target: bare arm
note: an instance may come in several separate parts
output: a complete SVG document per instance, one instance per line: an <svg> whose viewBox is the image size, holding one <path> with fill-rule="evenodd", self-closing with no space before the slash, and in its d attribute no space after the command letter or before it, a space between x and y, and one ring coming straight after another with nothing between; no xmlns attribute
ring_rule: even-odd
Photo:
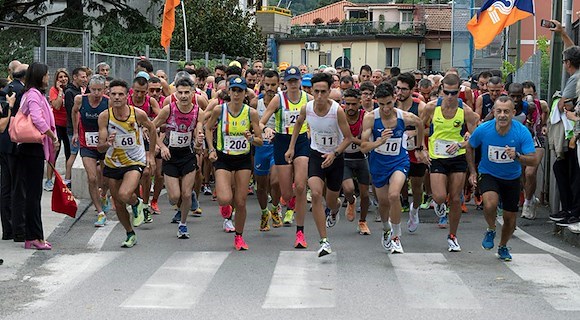
<svg viewBox="0 0 580 320"><path fill-rule="evenodd" d="M336 152L341 153L343 153L346 148L350 145L353 140L353 137L349 127L345 112L342 108L338 108L337 113L338 124L341 131L343 135L344 139L340 145L337 148Z"/></svg>
<svg viewBox="0 0 580 320"><path fill-rule="evenodd" d="M99 137L98 141L97 150L101 153L106 152L113 144L115 138L116 132L112 132L109 136L108 130L109 110L104 110L106 111L101 112L98 118L99 132Z"/></svg>
<svg viewBox="0 0 580 320"><path fill-rule="evenodd" d="M205 124L205 136L207 144L208 144L209 152L208 154L211 161L217 160L216 150L214 149L213 132L215 125L222 111L222 107L223 106L219 105L214 108L209 117L209 118Z"/></svg>
<svg viewBox="0 0 580 320"><path fill-rule="evenodd" d="M146 113L142 109L135 108L136 119L139 124L145 128L151 133L149 136L150 145L153 146L157 144L157 139L156 128L152 121L148 117ZM147 165L153 169L155 165L155 148L151 147L148 154L147 161Z"/></svg>
<svg viewBox="0 0 580 320"><path fill-rule="evenodd" d="M475 114L476 112L481 119L483 104L483 95L482 95L478 97L475 103Z"/></svg>
<svg viewBox="0 0 580 320"><path fill-rule="evenodd" d="M150 107L153 112L153 114L158 115L160 113L161 109L159 105L159 103L156 99L152 98L150 98Z"/></svg>
<svg viewBox="0 0 580 320"><path fill-rule="evenodd" d="M372 135L372 131L374 124L374 113L367 113L363 120L363 130L361 136L361 150L363 153L367 153L379 146L385 143L386 139L382 137L374 141L369 141Z"/></svg>
<svg viewBox="0 0 580 320"><path fill-rule="evenodd" d="M262 130L260 127L260 119L258 113L255 109L250 109L250 116L251 124L253 132L252 138L250 140L251 143L256 146L261 146L263 145L262 134Z"/></svg>
<svg viewBox="0 0 580 320"><path fill-rule="evenodd" d="M294 157L295 145L301 128L305 120L306 114L306 107L304 106L302 107L301 108L300 113L295 123L290 143L287 151L285 154L285 158L287 162L287 163L291 163ZM264 119L264 117L261 118Z"/></svg>

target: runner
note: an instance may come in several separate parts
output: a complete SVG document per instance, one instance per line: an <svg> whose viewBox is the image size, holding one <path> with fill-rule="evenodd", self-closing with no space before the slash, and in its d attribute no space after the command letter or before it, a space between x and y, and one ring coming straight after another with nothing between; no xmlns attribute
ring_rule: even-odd
<svg viewBox="0 0 580 320"><path fill-rule="evenodd" d="M250 145L262 146L262 131L259 125L259 119L257 111L243 103L247 90L247 85L245 79L235 75L229 82L229 90L230 102L219 105L214 108L205 126L206 138L210 147L209 154L210 160L214 163L216 179L217 199L220 206L226 206L235 205L236 210L235 219L235 231L234 246L236 250L247 250L248 247L243 238L243 234L246 215L246 208L247 188L252 170L250 150ZM217 122L217 141L215 150L213 147L214 143L212 131ZM233 184L235 191L231 190Z"/></svg>
<svg viewBox="0 0 580 320"><path fill-rule="evenodd" d="M372 68L368 65L362 65L359 71L359 80L361 84L364 82L370 81L371 76L372 72Z"/></svg>
<svg viewBox="0 0 580 320"><path fill-rule="evenodd" d="M100 113L108 109L109 103L109 98L103 96L105 88L105 77L97 74L91 77L89 81L88 86L90 93L86 95L76 95L72 111L73 133L72 143L80 145L80 153L87 176L89 193L93 204L98 212L97 219L95 223L95 227L101 227L105 225L107 220L106 215L109 209L108 201L106 196L108 187L105 187L108 183L107 179L103 179L101 188L99 188L99 179L102 174L103 164L105 154L97 151L99 132L98 118ZM97 168L97 162L101 164Z"/></svg>
<svg viewBox="0 0 580 320"><path fill-rule="evenodd" d="M133 226L139 226L144 222L143 207L143 201L135 195L144 167L148 166L153 170L155 165L154 156L154 151L150 151L146 154L141 127L147 128L151 132L155 132L155 127L144 111L127 104L129 86L125 81L115 80L110 83L110 106L108 110L101 113L98 118L99 130L99 139L97 151L106 152L105 159L105 166L103 170L103 175L109 178L109 185L111 194L115 203L117 215L128 236L121 246L129 248L136 244L137 239L131 223L129 214L126 208L128 204L132 206L133 220ZM154 146L156 143L156 135L150 135L150 141Z"/></svg>
<svg viewBox="0 0 580 320"><path fill-rule="evenodd" d="M449 252L459 252L461 249L456 236L461 214L460 199L465 181L467 168L464 131L473 132L479 119L476 113L458 99L460 81L459 77L453 74L449 74L442 79L443 96L436 101L428 103L422 115L425 125L431 127L429 139L429 155L431 159L430 174L431 186L435 203L435 213L440 219L439 225L445 225L447 221L447 208L445 202L448 195L450 204L449 217L450 232L447 239Z"/></svg>
<svg viewBox="0 0 580 320"><path fill-rule="evenodd" d="M333 253L327 238L326 228L334 226L338 220L338 215L341 205L338 197L342 181L344 166L344 159L342 154L352 140L345 114L339 104L329 99L330 92L333 81L332 75L325 73L318 73L312 77L311 81L313 85L312 91L315 97L314 101L310 101L305 106L301 107L299 115L295 122L294 128L288 150L285 154L285 160L291 164L294 158L296 143L300 134L300 130L307 120L311 135L310 152L308 167L308 185L312 192L312 212L320 238L320 246L317 256L321 257ZM327 215L325 224L325 212L322 201L324 192L326 196ZM303 227L299 230L303 232Z"/></svg>
<svg viewBox="0 0 580 320"><path fill-rule="evenodd" d="M308 158L310 153L306 122L301 126L297 136L293 159L289 163L285 158L285 154L289 147L292 134L301 109L313 97L300 89L301 79L300 70L296 67L289 67L284 72L284 79L288 89L277 94L269 104L260 121L260 125L263 130L265 139L274 141L274 158L284 205L281 212L285 212L283 226L291 226L296 210L296 235L295 248L306 248L307 244L304 235L304 222L306 211L306 187L308 168ZM272 114L275 114L275 130L265 127Z"/></svg>
<svg viewBox="0 0 580 320"><path fill-rule="evenodd" d="M163 108L153 122L156 128L165 125L165 136L163 140L159 139L157 143L160 149L163 160L163 167L164 179L170 202L180 205L181 212L188 212L192 204L192 194L195 181L197 166L197 157L194 149L200 149L203 141L203 124L204 114L197 104L192 103L192 97L195 91L194 84L188 79L180 79L175 84L176 90L175 94L178 100ZM186 223L188 214L181 214L177 234L177 238L186 239L190 237Z"/></svg>
<svg viewBox="0 0 580 320"><path fill-rule="evenodd" d="M270 140L263 139L263 145L255 148L254 163L254 174L257 184L257 196L261 211L261 216L260 231L270 231L269 220L271 216L272 219L272 227L277 228L282 226L281 209L279 202L281 196L278 175L274 165L274 147ZM262 97L258 97L252 101L252 106L257 109L259 117L262 116L270 102L276 95L279 83L279 76L277 72L267 69L264 73L264 78L263 83L265 91ZM267 127L273 130L275 127L275 119L272 115L267 123ZM268 209L268 195L271 195L272 203Z"/></svg>
<svg viewBox="0 0 580 320"><path fill-rule="evenodd" d="M507 262L512 259L507 244L515 229L518 209L518 197L520 189L520 178L522 171L522 165L537 166L540 159L536 154L531 134L520 122L513 120L515 113L514 101L509 97L503 95L496 100L493 111L495 119L487 122L478 127L471 136L467 145L467 157L471 173L469 179L473 185L479 185L484 197L484 214L488 227L482 242L482 247L487 250L491 250L494 246L494 241L496 233L496 209L501 198L503 209L503 224L500 242L498 248L498 258ZM477 177L473 155L473 148L482 147L483 156L479 165L479 180Z"/></svg>
<svg viewBox="0 0 580 320"><path fill-rule="evenodd" d="M369 194L370 176L368 162L366 154L362 153L360 148L363 119L365 114L365 110L361 108L361 97L360 90L356 89L347 89L344 93L344 101L346 118L350 127L350 130L353 137L350 145L345 149L344 158L344 169L342 187L347 203L346 212L346 217L348 221L354 221L356 214L356 202L354 178L356 178L358 185L360 200L360 217L357 230L362 235L370 235L371 233L366 221L369 205Z"/></svg>
<svg viewBox="0 0 580 320"><path fill-rule="evenodd" d="M159 147L155 145L156 151L156 164L155 168L153 193L150 205L153 214L160 214L160 210L158 206L158 199L162 190L164 186L164 177L162 171L162 160ZM163 94L161 83L159 78L155 77L151 77L148 82L148 88L149 96L156 100L161 107L166 97ZM158 139L160 138L158 134Z"/></svg>
<svg viewBox="0 0 580 320"><path fill-rule="evenodd" d="M423 126L420 118L411 113L395 108L396 98L390 83L382 83L375 89L375 97L380 107L365 115L361 140L361 151L365 153L370 152L369 159L370 172L379 202L378 210L383 224L382 244L385 251L392 253L404 253L400 240L402 234L400 225L401 213L400 192L409 171L409 158L407 152L407 142L404 128L409 125L417 127L417 136L423 136ZM426 156L422 142L416 155L420 162L426 161Z"/></svg>

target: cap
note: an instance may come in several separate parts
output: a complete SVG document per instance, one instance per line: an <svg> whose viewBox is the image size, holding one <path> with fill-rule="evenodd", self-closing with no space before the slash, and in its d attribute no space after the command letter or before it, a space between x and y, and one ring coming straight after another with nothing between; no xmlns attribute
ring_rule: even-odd
<svg viewBox="0 0 580 320"><path fill-rule="evenodd" d="M143 71L141 71L136 74L135 78L140 77L142 77L145 78L148 82L150 78L150 76L147 72Z"/></svg>
<svg viewBox="0 0 580 320"><path fill-rule="evenodd" d="M312 87L311 78L312 80L312 74L306 74L302 76L302 81L301 85L304 87Z"/></svg>
<svg viewBox="0 0 580 320"><path fill-rule="evenodd" d="M300 71L297 67L293 66L288 68L287 68L284 73L284 81L287 81L291 79L296 79L300 80L301 79L301 75Z"/></svg>
<svg viewBox="0 0 580 320"><path fill-rule="evenodd" d="M232 78L229 83L229 88L239 88L243 90L246 90L247 88L247 84L245 79L241 77L237 76L233 78Z"/></svg>
<svg viewBox="0 0 580 320"><path fill-rule="evenodd" d="M321 65L317 68L322 71L323 70L329 66L326 65Z"/></svg>
<svg viewBox="0 0 580 320"><path fill-rule="evenodd" d="M240 68L242 67L240 63L241 62L236 61L238 60L234 60L230 62L229 65L230 66L236 66Z"/></svg>
<svg viewBox="0 0 580 320"><path fill-rule="evenodd" d="M285 71L289 66L290 68L290 64L287 62L281 62L279 66L279 70L280 72Z"/></svg>

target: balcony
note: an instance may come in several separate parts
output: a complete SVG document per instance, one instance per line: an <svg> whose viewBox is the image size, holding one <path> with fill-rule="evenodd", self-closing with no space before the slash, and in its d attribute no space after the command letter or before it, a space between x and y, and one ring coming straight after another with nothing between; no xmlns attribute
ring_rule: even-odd
<svg viewBox="0 0 580 320"><path fill-rule="evenodd" d="M323 37L340 37L349 36L372 35L384 35L407 36L425 36L425 24L422 22L403 22L405 23L382 21L369 21L367 22L352 22L334 23L314 25L296 25L291 27L291 34L284 36L287 38L300 38Z"/></svg>

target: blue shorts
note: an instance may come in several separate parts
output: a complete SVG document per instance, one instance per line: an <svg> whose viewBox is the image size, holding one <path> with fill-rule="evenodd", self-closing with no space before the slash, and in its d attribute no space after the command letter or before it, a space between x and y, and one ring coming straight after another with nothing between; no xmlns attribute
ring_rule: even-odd
<svg viewBox="0 0 580 320"><path fill-rule="evenodd" d="M383 166L382 171L374 172L371 171L372 183L376 188L381 188L387 184L389 184L390 179L394 172L399 171L405 174L407 178L410 166L409 160L405 162L398 163L391 167Z"/></svg>
<svg viewBox="0 0 580 320"><path fill-rule="evenodd" d="M105 153L101 153L94 149L82 147L80 149L80 154L82 158L86 157L91 158L97 160L104 160L105 156Z"/></svg>
<svg viewBox="0 0 580 320"><path fill-rule="evenodd" d="M72 141L73 136L74 135L70 134L68 136L70 148L71 155L77 155L79 151L80 146L80 142L77 141L77 143L75 146Z"/></svg>
<svg viewBox="0 0 580 320"><path fill-rule="evenodd" d="M285 160L285 153L287 152L291 139L291 135L285 134L276 134L273 140L274 148L274 160L276 165L286 165L290 164ZM308 138L307 133L299 134L296 142L294 155L294 159L301 156L309 157L310 153L310 141Z"/></svg>
<svg viewBox="0 0 580 320"><path fill-rule="evenodd" d="M265 140L263 146L255 147L254 162L254 174L257 176L267 176L270 172L271 167L274 165L274 145L267 142Z"/></svg>

